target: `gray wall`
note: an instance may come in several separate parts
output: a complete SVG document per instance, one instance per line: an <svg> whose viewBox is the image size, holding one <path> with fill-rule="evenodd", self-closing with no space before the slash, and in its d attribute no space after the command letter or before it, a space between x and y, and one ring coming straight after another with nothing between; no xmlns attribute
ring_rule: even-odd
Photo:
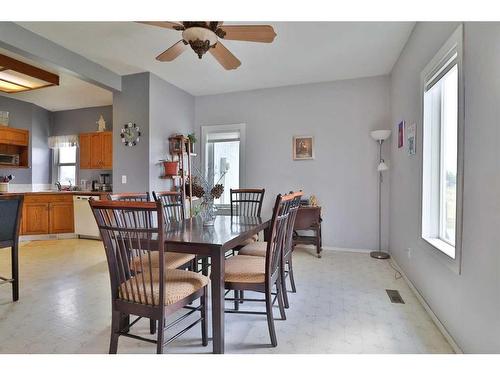
<svg viewBox="0 0 500 375"><path fill-rule="evenodd" d="M194 129L194 105L195 101L194 97L180 89L170 84L153 74L150 75L150 133L149 137L150 145L150 190L154 190L158 191L171 189L172 185L172 181L158 178L163 173L163 169L158 161L165 158L169 150L167 138L175 133L190 134Z"/></svg>
<svg viewBox="0 0 500 375"><path fill-rule="evenodd" d="M15 180L11 183L20 184L45 183L50 183L50 165L49 160L50 155L47 144L50 122L50 112L33 104L10 98L0 96L0 110L9 112L9 127L15 128L26 129L30 131L29 168L12 169L4 168L0 168L0 175L14 174Z"/></svg>
<svg viewBox="0 0 500 375"><path fill-rule="evenodd" d="M417 123L417 156L411 157L397 149L397 139L393 136L391 149L390 248L393 256L423 296L434 312L464 352L475 353L500 352L500 297L498 291L500 268L499 244L500 240L500 179L500 158L499 151L500 133L498 124L500 95L500 51L497 47L500 43L500 23L465 23L464 34L465 122L462 275L458 275L436 259L432 250L420 240L419 229L419 199L422 140L422 127L420 101L420 73L445 41L457 27L457 23L418 23L392 72L391 89L393 130L400 119ZM409 257L406 248L413 249Z"/></svg>
<svg viewBox="0 0 500 375"><path fill-rule="evenodd" d="M51 153L48 147L48 140L50 128L51 114L50 112L40 107L33 105L32 118L31 141L31 159L32 179L32 183L37 184L45 184L50 183L51 175Z"/></svg>
<svg viewBox="0 0 500 375"><path fill-rule="evenodd" d="M122 78L122 91L113 93L113 120L115 125L113 128L113 188L114 192L136 192L149 190L149 97L150 75L148 72L124 76ZM140 128L142 135L139 143L133 147L126 147L122 144L120 136L121 127L128 122L136 123ZM122 174L127 176L127 183L122 185L121 181Z"/></svg>
<svg viewBox="0 0 500 375"><path fill-rule="evenodd" d="M168 137L175 133L188 133L193 131L194 125L194 97L150 73L140 73L132 75L124 76L122 82L122 92L114 93L113 106L113 117L116 124L113 131L113 188L114 192L163 190L171 188L171 182L158 178L163 173L158 161L165 158L168 151ZM128 122L135 122L140 128L142 134L140 142L135 147L125 147L122 143L120 137L121 126ZM127 183L122 185L121 181L122 175L127 175Z"/></svg>
<svg viewBox="0 0 500 375"><path fill-rule="evenodd" d="M53 112L50 133L51 136L60 135L66 135L77 134L87 132L92 132L97 131L98 127L96 122L101 114L106 122L106 129L111 131L113 122L113 113L112 106L100 106L98 107L93 107Z"/></svg>
<svg viewBox="0 0 500 375"><path fill-rule="evenodd" d="M272 201L276 194L295 189L303 189L307 195L316 194L323 209L324 246L330 246L368 249L377 248L378 217L376 168L378 155L377 145L370 136L370 130L388 128L390 123L389 82L388 76L277 88L200 97L196 97L195 116L198 139L203 125L216 125L246 123L246 187L262 187L266 188L265 211L269 216ZM294 135L315 135L316 159L311 161L292 161L292 139ZM384 184L384 224L387 224L387 198L388 178ZM383 244L387 244L387 225L384 225Z"/></svg>

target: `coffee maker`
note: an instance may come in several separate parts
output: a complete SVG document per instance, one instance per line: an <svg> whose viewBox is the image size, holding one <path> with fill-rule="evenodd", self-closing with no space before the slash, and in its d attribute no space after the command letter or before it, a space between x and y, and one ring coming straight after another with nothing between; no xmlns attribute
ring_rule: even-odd
<svg viewBox="0 0 500 375"><path fill-rule="evenodd" d="M99 177L99 182L95 181L93 181L92 188L94 191L112 192L111 175L107 173L105 174L100 174Z"/></svg>

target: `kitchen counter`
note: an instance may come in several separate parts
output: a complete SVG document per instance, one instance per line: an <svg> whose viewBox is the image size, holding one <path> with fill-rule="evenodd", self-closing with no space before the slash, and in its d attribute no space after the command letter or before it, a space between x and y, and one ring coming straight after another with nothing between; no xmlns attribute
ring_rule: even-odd
<svg viewBox="0 0 500 375"><path fill-rule="evenodd" d="M112 192L89 191L67 191L47 190L43 190L39 191L28 191L6 192L0 192L0 195L52 195L56 194L69 195L94 196L101 196L109 194L112 194Z"/></svg>

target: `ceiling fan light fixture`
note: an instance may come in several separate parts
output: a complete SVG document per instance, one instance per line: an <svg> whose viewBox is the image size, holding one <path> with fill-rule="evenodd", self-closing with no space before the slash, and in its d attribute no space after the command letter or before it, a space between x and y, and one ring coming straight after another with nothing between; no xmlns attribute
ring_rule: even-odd
<svg viewBox="0 0 500 375"><path fill-rule="evenodd" d="M204 54L212 47L218 42L217 35L211 30L207 28L201 27L189 27L182 32L182 36L184 41L188 43L198 56L201 59Z"/></svg>
<svg viewBox="0 0 500 375"><path fill-rule="evenodd" d="M144 21L139 23L145 24L166 29L182 31L182 39L175 43L156 57L157 60L163 62L172 61L182 54L188 44L191 48L198 56L201 59L205 53L210 52L215 59L227 70L237 69L241 65L241 61L228 50L221 42L227 40L266 43L271 43L276 36L273 27L269 25L224 25L222 21L182 21L181 23L165 21Z"/></svg>

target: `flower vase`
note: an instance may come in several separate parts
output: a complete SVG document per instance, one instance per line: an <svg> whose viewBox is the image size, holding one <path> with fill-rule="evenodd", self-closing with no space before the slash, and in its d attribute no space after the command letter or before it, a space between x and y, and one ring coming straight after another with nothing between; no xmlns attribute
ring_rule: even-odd
<svg viewBox="0 0 500 375"><path fill-rule="evenodd" d="M200 214L202 219L203 225L204 226L213 226L215 221L216 215L216 208L214 203L214 199L210 197L203 197L200 206L201 209Z"/></svg>

